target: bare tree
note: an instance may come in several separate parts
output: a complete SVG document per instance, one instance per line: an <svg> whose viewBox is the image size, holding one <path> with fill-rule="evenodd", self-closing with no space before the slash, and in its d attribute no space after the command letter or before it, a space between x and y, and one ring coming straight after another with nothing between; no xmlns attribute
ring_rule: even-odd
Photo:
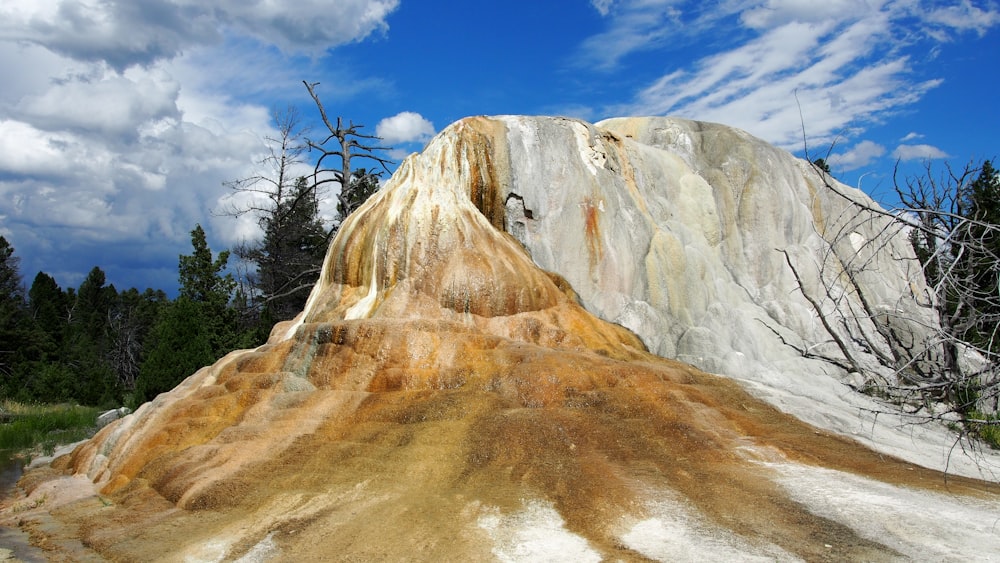
<svg viewBox="0 0 1000 563"><path fill-rule="evenodd" d="M326 249L345 217L358 207L377 189L379 175L363 168L352 171L352 159L362 158L375 161L384 171L391 162L378 153L389 149L367 142L379 138L359 133L362 126L337 118L334 126L314 89L316 84L304 83L317 107L328 133L320 142L305 138L308 130L301 126L301 116L294 106L271 114L278 135L265 138L268 152L260 163L260 172L249 177L225 183L234 193L243 196L221 212L226 215L241 216L249 213L255 217L263 235L262 239L238 244L234 251L246 266L240 284L239 302L251 325L262 315L264 324L290 318L300 311L318 276ZM320 218L319 206L327 192L325 187L334 183L339 184L336 209L340 220L326 224ZM319 152L311 173L297 174L296 169L305 165L306 153Z"/></svg>
<svg viewBox="0 0 1000 563"><path fill-rule="evenodd" d="M380 137L359 133L365 126L348 121L346 126L342 117L336 117L336 125L330 120L320 99L314 89L320 84L303 81L318 109L323 123L329 134L321 141L306 140L308 148L321 153L316 161L312 177L312 184L317 187L334 181L340 185L338 193L338 209L341 221L368 197L358 197L356 190L371 192L371 183L380 173L372 173L364 169L358 170L363 174L355 174L352 168L352 159L357 158L372 160L386 172L390 172L387 166L394 163L378 154L382 151L387 151L391 148L378 146L371 141L381 141ZM329 156L340 160L340 168L332 168L326 163Z"/></svg>
<svg viewBox="0 0 1000 563"><path fill-rule="evenodd" d="M787 265L836 347L819 353L816 347L795 346L803 355L826 360L861 376L863 384L857 389L887 400L886 413L902 414L915 422L938 420L963 423L964 433L987 438L990 443L1000 442L1000 420L997 416L997 399L1000 394L1000 341L996 338L1000 319L1000 225L996 219L1000 209L993 209L993 216L978 207L972 194L977 189L995 198L990 205L1000 204L1000 180L986 161L982 168L971 163L960 170L947 169L941 177L935 177L928 163L924 175L894 182L901 206L891 211L848 193L816 161L812 165L825 188L847 203L841 217L826 221L830 232L820 233L829 244L826 256L814 268L822 284L808 293L800 268L784 250ZM915 295L919 310L900 306L890 310L875 307L864 289L882 272L878 261L888 259L919 264L919 271L909 273L910 279L921 281L911 287L926 287L924 295ZM917 259L882 251L907 236ZM876 234L861 239L859 231Z"/></svg>
<svg viewBox="0 0 1000 563"><path fill-rule="evenodd" d="M308 148L302 139L308 130L301 124L301 117L297 108L290 105L283 109L272 108L271 118L278 135L264 137L267 153L259 163L259 170L254 175L223 183L235 193L248 196L245 201L231 202L227 208L221 210L220 214L238 217L249 213L256 216L259 225L273 214L278 205L290 198L297 178L293 171L294 167L304 163L302 155Z"/></svg>
<svg viewBox="0 0 1000 563"><path fill-rule="evenodd" d="M924 175L908 178L903 184L896 182L896 191L906 211L904 216L911 226L911 239L934 297L933 304L940 320L940 339L942 343L948 384L945 388L949 398L962 412L995 413L1000 385L997 366L1000 359L1000 343L996 340L1000 319L1000 224L996 223L996 205L1000 200L1000 181L988 160L980 166L970 163L957 171L950 166L937 178L927 163ZM971 354L979 361L966 361Z"/></svg>
<svg viewBox="0 0 1000 563"><path fill-rule="evenodd" d="M272 110L272 122L278 134L264 138L267 151L254 175L225 183L237 196L221 214L237 217L249 214L253 216L263 235L261 239L240 242L232 251L242 262L235 266L240 273L238 305L246 327L258 324L263 314L266 323L291 317L298 312L318 274L319 265L326 247L326 230L319 217L319 197L316 186L308 182L304 155L308 149L303 137L307 131L296 106Z"/></svg>

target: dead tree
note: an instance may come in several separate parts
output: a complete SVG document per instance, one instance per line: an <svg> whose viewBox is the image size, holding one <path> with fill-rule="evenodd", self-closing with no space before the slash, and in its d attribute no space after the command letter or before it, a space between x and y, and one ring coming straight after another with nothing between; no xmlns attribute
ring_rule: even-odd
<svg viewBox="0 0 1000 563"><path fill-rule="evenodd" d="M323 122L329 133L322 141L306 140L309 149L319 152L312 175L312 184L318 187L328 183L336 182L340 187L337 196L341 223L346 216L360 205L367 197L361 198L352 192L357 189L370 191L372 176L377 177L379 173L364 172L363 178L353 172L351 160L357 158L375 161L385 172L389 172L388 166L394 163L378 154L391 148L378 146L369 141L381 141L380 137L359 133L365 126L348 121L346 126L342 117L337 117L335 125L328 117L322 102L314 90L319 83L303 82L317 107ZM330 156L340 160L339 168L331 168L326 161Z"/></svg>
<svg viewBox="0 0 1000 563"><path fill-rule="evenodd" d="M217 211L218 214L237 217L247 214L255 215L259 224L272 215L281 203L285 202L292 194L297 177L294 173L295 166L305 164L302 155L308 148L303 139L307 129L302 126L298 109L291 105L283 110L273 109L271 114L272 122L278 132L277 136L267 136L263 138L267 153L259 162L257 172L249 177L223 182L234 194L247 196L248 201L232 202L224 209Z"/></svg>
<svg viewBox="0 0 1000 563"><path fill-rule="evenodd" d="M985 182L990 190L1000 189L1000 179L983 177L995 174L986 160L981 168L971 162L958 171L948 165L942 176L936 178L928 164L923 175L907 179L905 184L895 181L896 191L906 211L905 217L912 227L911 239L934 297L933 305L940 320L940 337L944 352L944 360L950 383L946 388L949 398L964 412L996 413L1000 382L998 375L1000 360L1000 343L997 339L1000 320L1000 225L994 222L996 209L989 215L973 193L976 184ZM993 206L1000 198L1000 194L993 194Z"/></svg>
<svg viewBox="0 0 1000 563"><path fill-rule="evenodd" d="M827 223L835 226L831 232L819 233L828 242L827 255L817 269L821 280L819 295L806 293L801 274L786 251L786 262L843 358L828 353L825 360L860 374L865 384L857 389L889 401L884 412L903 415L913 422L962 420L965 435L993 436L1000 424L997 414L997 398L1000 393L1000 343L997 339L1000 311L1000 224L969 209L968 186L981 169L971 164L958 172L949 168L941 181L934 177L928 164L925 176L894 183L902 206L888 211L849 194L823 170L813 165L825 188L845 202L843 216ZM913 295L921 309L933 311L928 323L924 315L899 306L889 311L876 309L858 281L865 276L879 276L879 260L901 260L914 264L913 256L894 256L885 249L901 236L909 237L920 268L910 276L926 283L926 295ZM862 238L856 234L863 230L876 235ZM817 357L816 349L808 349L809 357Z"/></svg>
<svg viewBox="0 0 1000 563"><path fill-rule="evenodd" d="M296 107L289 106L282 110L274 109L271 116L277 135L264 137L266 151L254 175L224 183L234 194L228 206L217 213L237 217L249 214L254 217L263 235L261 240L242 241L232 250L242 261L236 266L241 272L240 289L243 302L241 315L248 326L256 324L265 308L269 314L267 321L283 320L298 312L316 278L325 248L324 235L317 241L310 231L326 232L319 221L317 188L306 182L308 166L303 157L308 148L303 139L307 129L301 123L301 117ZM307 244L302 238L311 238Z"/></svg>

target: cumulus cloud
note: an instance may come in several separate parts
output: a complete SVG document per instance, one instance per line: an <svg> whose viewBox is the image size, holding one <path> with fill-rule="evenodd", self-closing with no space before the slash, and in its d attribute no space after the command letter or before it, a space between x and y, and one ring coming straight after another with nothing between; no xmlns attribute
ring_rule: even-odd
<svg viewBox="0 0 1000 563"><path fill-rule="evenodd" d="M186 0L137 0L112 2L100 0L63 0L44 2L33 0L11 0L0 7L0 39L36 44L73 60L106 63L120 72L133 65L149 65L159 60L173 58L192 46L216 44L222 40L225 29L230 27L252 36L266 44L274 44L286 50L317 52L362 39L371 33L387 29L386 17L399 6L398 0L345 0L334 3L320 0L304 0L293 7L277 2L250 2L230 0L209 3Z"/></svg>
<svg viewBox="0 0 1000 563"><path fill-rule="evenodd" d="M398 0L303 1L290 8L275 2L164 0L6 0L0 4L0 75L19 77L0 89L0 216L29 276L42 269L73 285L94 265L119 264L122 276L135 269L120 285L134 283L169 289L176 281L176 272L154 282L139 280L138 276L163 274L162 264L175 264L178 253L190 251L189 231L202 222L215 249L230 245L247 234L247 223L208 215L227 194L222 182L251 175L265 148L262 138L272 134L268 108L252 101L281 88L301 88L303 69L311 68L310 56L387 30L386 16L398 7ZM107 256L107 248L130 248L144 257L140 260ZM353 79L350 88L330 95L343 95L371 85Z"/></svg>
<svg viewBox="0 0 1000 563"><path fill-rule="evenodd" d="M925 144L918 144L916 145L899 145L893 152L893 157L902 161L935 159L944 158L948 158L949 155L937 147Z"/></svg>
<svg viewBox="0 0 1000 563"><path fill-rule="evenodd" d="M17 113L35 126L49 130L69 130L116 136L136 134L138 125L151 121L166 119L176 119L180 116L175 102L181 86L167 75L151 76L147 73L143 76L130 77L113 73L107 73L100 77L75 77L57 82L45 91L23 97L17 105Z"/></svg>
<svg viewBox="0 0 1000 563"><path fill-rule="evenodd" d="M376 125L376 135L382 138L385 143L392 144L416 142L427 142L435 133L435 129L432 123L418 113L407 111L403 111L391 117L383 119Z"/></svg>
<svg viewBox="0 0 1000 563"><path fill-rule="evenodd" d="M920 48L930 48L958 32L981 29L970 24L974 19L989 27L997 24L1000 12L993 8L974 8L966 2L951 10L930 10L907 0L831 0L819 4L803 0L768 0L764 2L723 2L711 15L685 2L624 0L607 10L608 29L584 41L580 51L590 64L613 68L628 54L650 50L676 56L684 45L685 27L714 23L714 43L699 43L698 52L708 53L692 61L672 56L664 60L683 60L637 90L631 102L605 109L609 115L671 115L725 123L740 127L777 145L793 150L802 148L803 126L813 146L830 142L845 129L861 127L918 100L942 82L937 78L919 79L906 49L921 40Z"/></svg>
<svg viewBox="0 0 1000 563"><path fill-rule="evenodd" d="M850 149L844 152L831 154L829 158L829 164L838 171L849 171L858 169L868 165L886 153L885 146L866 140L858 143Z"/></svg>

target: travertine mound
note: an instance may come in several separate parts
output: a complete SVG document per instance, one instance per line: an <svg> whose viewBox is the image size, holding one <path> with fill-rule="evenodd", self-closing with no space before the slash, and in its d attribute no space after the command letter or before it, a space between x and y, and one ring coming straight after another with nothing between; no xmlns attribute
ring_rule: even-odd
<svg viewBox="0 0 1000 563"><path fill-rule="evenodd" d="M407 159L381 192L345 221L305 310L295 321L276 326L268 345L233 353L194 375L22 482L29 495L6 503L2 521L19 525L55 558L186 561L399 561L796 560L967 559L1000 551L1000 538L991 527L1000 504L996 485L941 474L874 452L849 439L802 422L755 397L735 382L647 352L662 345L640 330L646 322L675 322L670 307L650 311L634 333L591 314L597 295L620 301L643 287L676 305L695 270L715 266L655 261L657 240L670 249L670 234L630 218L664 213L696 217L699 229L682 248L697 249L712 233L708 196L683 205L639 199L639 185L659 175L637 169L638 156L685 171L682 159L609 130L570 120L510 117L465 119L440 134L423 153ZM699 278L723 295L732 279ZM553 273L537 266L549 260L571 264ZM695 316L709 329L712 306ZM678 342L671 324L658 342ZM543 235L561 238L560 244L537 246ZM630 267L632 250L651 256ZM704 189L693 176L678 183ZM718 249L734 236L718 232ZM730 333L732 347L747 345Z"/></svg>

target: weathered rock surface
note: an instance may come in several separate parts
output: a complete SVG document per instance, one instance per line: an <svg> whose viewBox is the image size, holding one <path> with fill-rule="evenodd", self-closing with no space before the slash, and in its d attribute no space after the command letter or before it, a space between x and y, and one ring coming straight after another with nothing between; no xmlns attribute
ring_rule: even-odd
<svg viewBox="0 0 1000 563"><path fill-rule="evenodd" d="M778 163L762 172L762 162L786 158L741 133L680 121L636 120L599 126L553 118L473 118L452 125L418 155L406 159L386 187L344 223L300 318L275 327L270 342L257 350L234 352L21 481L27 496L8 501L0 517L32 533L33 541L56 557L115 560L891 560L900 558L968 559L1000 551L1000 535L991 526L1000 505L996 484L942 474L875 452L843 436L811 426L748 393L731 378L750 378L790 404L809 401L788 379L810 378L807 385L837 386L835 369L812 365L774 344L757 316L786 337L821 345L826 340L794 295L795 282L766 245L784 246L792 257L824 256L823 232L838 214L818 184L803 189ZM787 195L741 179L771 172L789 191L816 189L815 199L789 200L826 224L784 212L767 202ZM871 303L905 309L908 285L903 280L872 290ZM697 359L720 377L646 351ZM671 130L689 154L656 145ZM729 171L729 193L704 180Z"/></svg>

